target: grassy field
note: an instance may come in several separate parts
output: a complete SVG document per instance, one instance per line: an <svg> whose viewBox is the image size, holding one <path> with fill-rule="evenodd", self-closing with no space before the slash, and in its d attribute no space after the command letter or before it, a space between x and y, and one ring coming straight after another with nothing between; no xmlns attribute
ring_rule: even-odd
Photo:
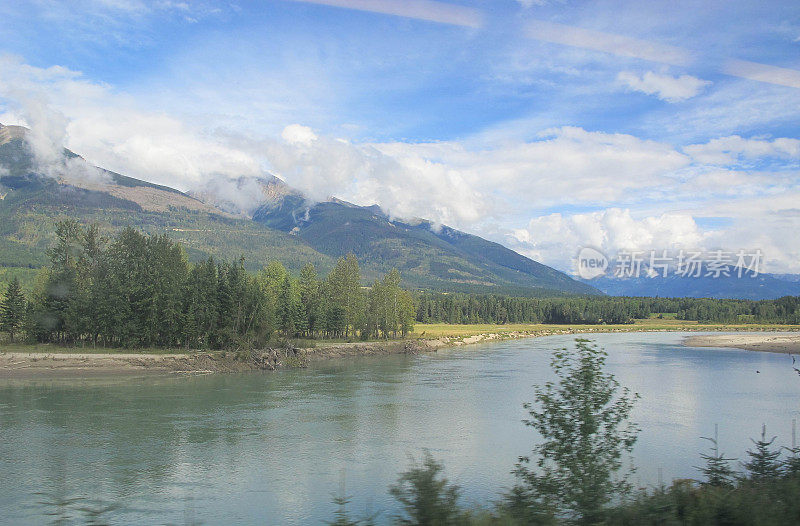
<svg viewBox="0 0 800 526"><path fill-rule="evenodd" d="M685 321L667 317L663 319L655 318L637 320L632 324L608 325L594 325L516 324L497 325L487 324L466 324L462 325L440 324L416 324L412 338L431 338L450 337L459 338L488 333L502 334L540 332L552 332L564 330L601 332L606 331L644 331L648 330L695 331L707 330L712 331L726 330L735 331L800 330L800 325L756 324L701 324L695 321Z"/></svg>

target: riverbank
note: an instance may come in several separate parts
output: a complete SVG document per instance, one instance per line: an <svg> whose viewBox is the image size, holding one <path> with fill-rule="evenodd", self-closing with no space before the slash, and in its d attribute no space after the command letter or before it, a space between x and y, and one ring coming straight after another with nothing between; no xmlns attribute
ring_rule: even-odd
<svg viewBox="0 0 800 526"><path fill-rule="evenodd" d="M684 339L684 345L695 347L711 347L734 348L752 351L794 354L800 354L800 334L716 334L712 335L702 335L690 336Z"/></svg>
<svg viewBox="0 0 800 526"><path fill-rule="evenodd" d="M191 375L255 371L269 371L284 367L302 367L313 361L352 357L397 354L416 354L422 352L431 352L447 344L446 340L420 340L416 339L378 342L335 343L311 348L285 347L246 351L191 351L176 353L129 353L103 349L90 352L71 352L68 348L58 347L48 351L45 346L36 346L32 352L17 350L10 352L0 351L0 379L7 378L86 377L151 374L176 374Z"/></svg>
<svg viewBox="0 0 800 526"><path fill-rule="evenodd" d="M29 346L16 345L6 350L0 345L0 378L90 377L111 375L172 374L188 375L273 370L283 367L302 367L312 362L353 357L434 352L440 348L514 339L555 335L621 332L726 331L800 331L800 326L782 325L732 325L712 324L706 325L676 320L650 319L627 325L581 325L571 326L534 324L494 325L470 325L420 324L411 338L403 340L360 342L316 342L314 347L285 347L248 351L121 352L113 349L97 349L79 353L72 348L43 345ZM775 335L727 335L698 336L700 342L710 341L701 338L727 337L702 346L723 346L740 347L745 336L755 338L745 343L754 349L776 352L800 352L792 350L774 350L769 348L770 341L758 341L758 337L769 338ZM800 345L800 334L790 336L795 345ZM731 342L726 345L718 345L719 341Z"/></svg>

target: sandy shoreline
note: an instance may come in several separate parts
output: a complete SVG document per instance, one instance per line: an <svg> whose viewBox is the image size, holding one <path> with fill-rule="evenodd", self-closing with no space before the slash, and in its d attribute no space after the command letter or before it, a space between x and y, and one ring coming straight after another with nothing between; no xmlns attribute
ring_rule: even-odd
<svg viewBox="0 0 800 526"><path fill-rule="evenodd" d="M780 334L771 333L757 334L748 333L746 334L725 334L697 335L689 336L684 339L684 345L695 347L713 347L734 348L753 351L794 354L800 354L800 334L796 333Z"/></svg>
<svg viewBox="0 0 800 526"><path fill-rule="evenodd" d="M355 357L435 352L441 348L512 339L570 334L625 332L685 332L686 328L676 330L597 326L580 328L551 328L540 330L488 333L459 337L442 337L434 339L416 339L389 341L341 343L327 344L323 342L312 348L285 348L240 352L233 351L211 352L202 351L174 354L117 353L3 352L0 348L0 379L51 378L75 378L130 375L194 375L224 372L240 372L277 369L283 367L302 367L312 362ZM701 347L732 347L771 352L800 353L800 333L786 333L778 335L773 333L724 334L689 336L684 341L685 345Z"/></svg>

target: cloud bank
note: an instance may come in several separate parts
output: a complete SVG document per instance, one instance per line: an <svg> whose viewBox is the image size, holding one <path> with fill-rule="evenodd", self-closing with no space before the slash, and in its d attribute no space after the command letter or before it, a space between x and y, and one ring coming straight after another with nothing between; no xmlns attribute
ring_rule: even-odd
<svg viewBox="0 0 800 526"><path fill-rule="evenodd" d="M58 66L44 69L29 66L15 56L0 56L0 97L6 100L6 111L0 115L0 123L25 125L31 130L28 140L43 171L60 164L63 148L68 148L84 157L91 163L113 171L186 190L217 176L239 177L243 175L256 176L263 173L259 162L251 156L225 146L202 130L190 127L174 117L141 109L125 94L116 92L108 86L86 80L81 74Z"/></svg>
<svg viewBox="0 0 800 526"><path fill-rule="evenodd" d="M556 213L532 219L525 228L513 230L512 241L531 256L540 260L563 267L565 258L574 257L580 248L589 247L598 249L611 258L621 250L642 251L673 249L694 249L703 246L708 239L708 234L701 231L693 217L689 214L665 213L657 216L633 217L630 209L610 208L602 211L568 216Z"/></svg>
<svg viewBox="0 0 800 526"><path fill-rule="evenodd" d="M737 135L713 139L706 144L695 144L684 147L683 151L694 158L697 162L712 165L727 166L736 164L742 161L775 158L800 160L800 140L791 138L779 138L771 140L767 139L743 138Z"/></svg>

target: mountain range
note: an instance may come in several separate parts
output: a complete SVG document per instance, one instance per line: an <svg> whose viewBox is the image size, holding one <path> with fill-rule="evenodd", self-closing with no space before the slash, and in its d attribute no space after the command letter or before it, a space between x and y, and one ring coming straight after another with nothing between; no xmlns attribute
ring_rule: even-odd
<svg viewBox="0 0 800 526"><path fill-rule="evenodd" d="M386 215L378 206L359 206L334 198L314 203L275 176L230 181L225 193L216 192L210 187L190 194L93 166L67 148L45 163L35 154L25 127L0 125L0 267L30 274L46 263L46 250L52 240L55 220L66 217L97 223L107 233L129 226L151 233L166 233L184 244L191 261L212 256L231 260L244 256L247 267L256 270L272 260L279 260L292 271L311 261L324 273L340 257L351 252L358 256L365 279L370 281L394 267L400 269L406 286L421 289L539 296L601 294L596 288L521 255L497 243L425 220L401 221ZM228 196L237 190L262 193L255 209L243 210Z"/></svg>
<svg viewBox="0 0 800 526"><path fill-rule="evenodd" d="M729 269L729 275L716 277L709 276L687 277L672 275L666 276L619 278L612 276L605 276L585 281L610 296L672 297L715 298L722 299L749 299L753 300L774 299L789 295L800 295L800 282L797 275L787 274L779 275L746 273L740 278L734 269Z"/></svg>

